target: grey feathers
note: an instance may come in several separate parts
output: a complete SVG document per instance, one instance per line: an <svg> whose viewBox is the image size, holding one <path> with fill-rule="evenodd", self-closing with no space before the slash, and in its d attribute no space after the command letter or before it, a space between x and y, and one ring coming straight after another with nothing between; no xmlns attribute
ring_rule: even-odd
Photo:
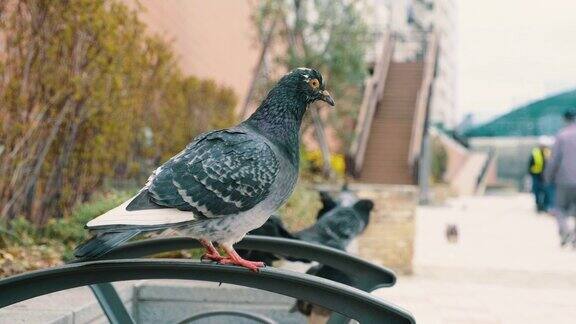
<svg viewBox="0 0 576 324"><path fill-rule="evenodd" d="M111 250L115 247L129 240L141 232L138 230L126 230L128 231L112 232L105 232L97 234L76 248L74 252L75 257L79 259L91 259L98 258Z"/></svg>
<svg viewBox="0 0 576 324"><path fill-rule="evenodd" d="M296 237L309 242L314 242L326 245L337 249L344 250L351 240L363 231L368 224L370 212L373 207L373 203L369 200L360 200L349 207L338 206L323 214L313 226L295 234Z"/></svg>
<svg viewBox="0 0 576 324"><path fill-rule="evenodd" d="M142 189L138 195L132 199L125 209L128 211L142 210L149 209L158 209L167 208L167 207L156 204L151 199L147 188Z"/></svg>
<svg viewBox="0 0 576 324"><path fill-rule="evenodd" d="M184 151L167 162L151 181L148 189L152 202L162 206L171 207L194 212L201 217L210 218L223 216L249 210L264 199L270 192L270 188L279 170L277 158L266 142L261 137L246 130L237 129L211 132L189 145Z"/></svg>

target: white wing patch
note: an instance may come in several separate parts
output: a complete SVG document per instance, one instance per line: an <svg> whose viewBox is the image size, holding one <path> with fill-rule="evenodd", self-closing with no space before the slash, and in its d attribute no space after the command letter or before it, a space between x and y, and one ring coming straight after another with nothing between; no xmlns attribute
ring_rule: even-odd
<svg viewBox="0 0 576 324"><path fill-rule="evenodd" d="M125 209L128 205L135 197L132 197L121 205L92 220L87 223L87 228L92 229L100 227L115 225L151 226L173 224L191 221L195 220L195 215L191 212L183 211L173 208L151 209L129 211Z"/></svg>

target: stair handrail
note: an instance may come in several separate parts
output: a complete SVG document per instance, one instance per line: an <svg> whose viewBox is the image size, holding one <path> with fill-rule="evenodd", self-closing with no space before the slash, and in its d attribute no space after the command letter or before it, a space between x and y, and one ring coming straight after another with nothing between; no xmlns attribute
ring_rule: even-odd
<svg viewBox="0 0 576 324"><path fill-rule="evenodd" d="M489 172L491 168L494 163L496 157L495 150L491 149L486 153L487 157L484 163L481 171L478 176L475 190L475 194L481 195L485 193Z"/></svg>
<svg viewBox="0 0 576 324"><path fill-rule="evenodd" d="M431 94L431 88L435 73L437 57L438 47L436 35L434 33L430 33L426 38L426 46L423 65L422 81L417 94L415 106L415 111L409 147L408 158L408 165L413 169L420 154L422 143L422 139L424 134L424 130L429 102L429 98Z"/></svg>
<svg viewBox="0 0 576 324"><path fill-rule="evenodd" d="M350 160L352 163L351 169L354 176L358 176L363 165L367 144L373 119L378 102L382 99L387 75L390 63L392 59L394 48L394 39L392 33L386 32L384 39L381 53L377 59L373 74L367 78L362 101L359 111L358 120L355 128L354 137L349 152Z"/></svg>

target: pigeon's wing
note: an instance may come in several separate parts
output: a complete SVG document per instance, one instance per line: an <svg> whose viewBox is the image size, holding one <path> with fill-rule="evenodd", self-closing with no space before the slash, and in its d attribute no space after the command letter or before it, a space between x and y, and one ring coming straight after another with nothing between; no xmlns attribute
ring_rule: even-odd
<svg viewBox="0 0 576 324"><path fill-rule="evenodd" d="M148 189L152 201L159 205L193 212L201 218L211 218L234 214L251 209L270 194L270 189L279 171L278 161L272 149L258 135L242 130L221 130L205 134L189 145L186 149L159 168L149 182Z"/></svg>

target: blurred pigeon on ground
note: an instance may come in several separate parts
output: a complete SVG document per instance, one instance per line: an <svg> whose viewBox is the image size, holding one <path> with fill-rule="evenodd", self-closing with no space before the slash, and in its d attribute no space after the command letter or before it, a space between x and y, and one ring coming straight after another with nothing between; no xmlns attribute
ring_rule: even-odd
<svg viewBox="0 0 576 324"><path fill-rule="evenodd" d="M449 243L456 243L458 240L459 233L457 225L453 224L447 224L446 227L445 234L446 238Z"/></svg>
<svg viewBox="0 0 576 324"><path fill-rule="evenodd" d="M269 218L264 225L249 232L250 235L256 235L294 239L298 239L309 242L318 244L325 245L345 251L351 240L362 232L368 224L371 210L373 209L373 202L369 200L359 200L356 197L356 203L349 207L344 207L337 204L335 199L327 192L320 191L321 198L327 202L317 215L317 222L311 226L301 231L294 234L290 233L285 227L281 219L278 215L274 215ZM258 251L244 250L239 250L240 255L245 258L256 258L264 261L267 265L271 265L273 261L281 259L272 253ZM308 260L290 257L283 257L290 261L310 262ZM347 281L347 279L343 281L334 277L325 277L341 282ZM325 272L325 269L319 272L321 273ZM342 277L339 273L336 277Z"/></svg>
<svg viewBox="0 0 576 324"><path fill-rule="evenodd" d="M87 227L94 235L90 240L77 247L75 254L78 259L97 258L142 232L175 228L185 235L199 240L207 250L203 257L224 264L234 264L256 271L264 263L245 260L237 254L232 245L242 239L247 232L261 226L291 195L298 176L300 128L303 117L308 105L320 99L333 106L334 101L325 89L322 76L318 71L307 68L298 68L284 76L271 90L255 112L245 121L234 127L201 134L181 152L154 171L146 184L137 195L116 208L88 222ZM214 241L228 253L227 257L222 257L214 246Z"/></svg>
<svg viewBox="0 0 576 324"><path fill-rule="evenodd" d="M323 206L317 214L317 223L295 234L290 233L285 227L280 217L275 215L269 218L264 225L250 232L249 234L294 239L298 239L309 242L328 246L345 251L350 241L364 230L369 222L370 214L374 206L372 200L359 200L355 194L344 187L345 190L341 191L336 198L326 191L319 191ZM320 264L312 267L306 271L306 273L349 285L353 284L353 279L347 274L332 267ZM281 258L272 253L248 250L237 251L245 258L253 257L264 261L268 266L273 262ZM309 316L316 306L304 300L297 300L291 311L298 311L305 315ZM290 261L297 261L309 263L310 260L281 256Z"/></svg>
<svg viewBox="0 0 576 324"><path fill-rule="evenodd" d="M370 213L373 208L373 201L363 199L358 201L349 207L338 206L327 212L312 226L293 235L307 242L312 242L332 247L341 250L345 250L351 240L363 231L369 222L369 217Z"/></svg>
<svg viewBox="0 0 576 324"><path fill-rule="evenodd" d="M369 222L370 214L374 206L372 200L358 200L354 193L346 190L344 190L338 194L338 205L320 216L316 224L293 235L305 241L329 246L341 250L345 251L352 240L364 231ZM308 269L306 273L338 282L348 285L353 284L353 279L347 274L335 268L325 265L317 265ZM317 306L303 300L297 300L292 310L297 310L308 317ZM351 206L348 205L355 201Z"/></svg>
<svg viewBox="0 0 576 324"><path fill-rule="evenodd" d="M292 234L291 234L285 226L280 216L276 214L274 214L260 227L253 230L248 233L249 235L264 236L291 239L299 239ZM237 251L242 258L259 260L270 266L273 262L282 259L273 253L253 250L239 249ZM324 193L324 196L328 201L318 213L317 218L321 217L322 214L336 207L336 203L327 192L320 192L321 200ZM297 258L286 256L282 256L284 259L295 262L302 262L309 263L310 261L306 259Z"/></svg>

